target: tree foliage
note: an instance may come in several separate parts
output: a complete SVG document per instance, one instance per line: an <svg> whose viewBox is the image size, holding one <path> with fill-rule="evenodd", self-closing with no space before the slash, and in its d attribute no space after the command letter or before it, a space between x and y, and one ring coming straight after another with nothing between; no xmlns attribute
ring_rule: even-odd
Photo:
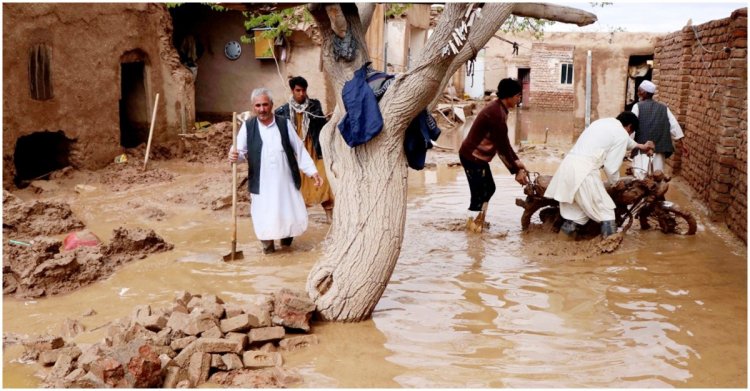
<svg viewBox="0 0 750 391"><path fill-rule="evenodd" d="M289 36L294 31L294 27L302 23L311 23L313 19L306 6L295 7L269 13L251 14L246 12L242 14L248 19L244 22L246 31L256 28L269 28L260 35L264 38L274 39L280 36ZM522 17L511 15L502 26L500 30L506 33L511 32L531 31L537 39L542 39L545 27L553 25L554 21ZM400 17L411 7L411 3L386 3L385 17ZM249 43L254 41L254 37L242 36L242 43ZM600 3L589 3L593 6L605 6L613 3L602 2ZM437 10L442 12L442 6ZM179 3L167 3L171 4L181 4Z"/></svg>
<svg viewBox="0 0 750 391"><path fill-rule="evenodd" d="M386 6L385 16L388 17L394 16L395 17L399 17L403 15L407 10L407 9L411 7L411 4L395 3L387 3Z"/></svg>
<svg viewBox="0 0 750 391"><path fill-rule="evenodd" d="M540 40L543 36L545 27L555 24L555 22L546 20L515 16L517 15L511 15L499 29L505 33L531 31L535 37Z"/></svg>
<svg viewBox="0 0 750 391"><path fill-rule="evenodd" d="M252 14L245 12L242 14L247 18L244 23L245 29L249 31L256 28L269 28L260 35L264 38L274 39L280 36L287 37L293 33L295 26L306 23L311 23L313 19L306 6L299 6L297 7L289 8L274 12L262 14ZM243 36L241 38L243 43L248 43L254 41L254 37Z"/></svg>
<svg viewBox="0 0 750 391"><path fill-rule="evenodd" d="M211 10L216 11L224 11L228 10L224 7L220 5L213 3L199 3L205 6L208 6ZM176 8L186 3L166 3L166 7L169 9L172 8Z"/></svg>

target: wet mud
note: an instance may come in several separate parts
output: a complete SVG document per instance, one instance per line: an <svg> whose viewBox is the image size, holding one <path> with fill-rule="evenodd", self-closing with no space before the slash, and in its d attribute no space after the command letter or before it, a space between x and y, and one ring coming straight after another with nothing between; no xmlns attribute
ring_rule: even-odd
<svg viewBox="0 0 750 391"><path fill-rule="evenodd" d="M4 190L3 195L3 235L6 239L27 239L42 235L55 235L70 232L84 227L84 223L75 217L68 204L60 202L35 201L27 203L10 193Z"/></svg>
<svg viewBox="0 0 750 391"><path fill-rule="evenodd" d="M556 234L533 225L527 233L520 230L521 209L513 203L524 192L499 162L492 165L497 190L490 204L485 230L481 235L465 232L468 185L454 153L430 151L428 170L409 172L406 228L400 258L371 320L354 324L312 323L310 327L321 343L313 349L304 349L284 355L284 366L300 374L295 387L317 388L344 387L446 387L479 388L520 387L746 387L747 361L747 248L706 216L694 194L675 178L666 198L693 212L699 219L698 233L690 238L631 228L613 252L604 251L593 242L560 242ZM238 247L246 258L229 264L219 259L230 250L231 213L226 200L231 194L231 170L224 157L230 141L216 147L216 159L206 163L179 159L154 159L149 169L170 175L140 178L133 168L130 186L116 189L95 173L75 171L42 185L13 192L25 205L35 201L67 204L73 216L107 243L132 259L104 278L62 294L29 299L3 296L4 387L38 387L38 363L24 361L21 340L39 335L56 334L77 321L84 329L66 340L76 343L96 343L105 337L109 322L129 315L136 306L148 304L155 308L171 304L177 292L187 290L220 296L228 303L241 303L283 288L304 289L308 271L323 253L329 228L322 207L309 208L309 229L289 248L264 256L253 234L246 198L240 203ZM564 148L526 144L520 155L530 170L553 174ZM135 254L138 248L158 248L142 230L121 241L115 230L147 229L174 247L170 250ZM68 227L38 243L40 254L52 254ZM235 385L235 377L219 383ZM4 249L29 250L4 244ZM142 166L132 158L127 165ZM91 249L79 249L83 258ZM241 187L238 194L246 197L246 189Z"/></svg>
<svg viewBox="0 0 750 391"><path fill-rule="evenodd" d="M56 295L73 291L99 280L109 277L122 264L135 260L145 258L148 254L172 250L173 245L167 243L152 230L117 228L110 243L93 246L82 246L66 252L63 248L63 241L38 235L29 246L9 245L3 246L3 296L11 295L21 298L33 298L43 296Z"/></svg>

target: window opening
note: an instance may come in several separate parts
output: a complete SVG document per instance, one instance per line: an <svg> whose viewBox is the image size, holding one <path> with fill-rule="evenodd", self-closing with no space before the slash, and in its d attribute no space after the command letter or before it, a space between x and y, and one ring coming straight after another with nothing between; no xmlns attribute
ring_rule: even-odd
<svg viewBox="0 0 750 391"><path fill-rule="evenodd" d="M562 64L561 71L561 84L572 84L573 70L573 64L571 63L565 63L567 64Z"/></svg>
<svg viewBox="0 0 750 391"><path fill-rule="evenodd" d="M30 49L29 60L29 74L31 97L35 100L47 100L52 99L53 95L50 70L51 48L45 44L36 44Z"/></svg>

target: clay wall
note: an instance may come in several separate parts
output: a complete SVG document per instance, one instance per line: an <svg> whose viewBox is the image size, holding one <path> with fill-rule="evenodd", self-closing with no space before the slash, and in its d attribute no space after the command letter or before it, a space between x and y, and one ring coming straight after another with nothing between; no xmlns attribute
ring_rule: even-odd
<svg viewBox="0 0 750 391"><path fill-rule="evenodd" d="M179 58L171 43L171 19L165 5L140 3L53 4L49 3L4 3L3 8L3 134L4 184L14 177L13 156L18 138L37 132L63 132L66 138L74 140L69 163L79 168L101 168L122 152L120 128L121 70L124 63L140 59L145 65L142 75L143 93L131 96L131 103L137 102L141 110L132 116L133 121L150 121L155 95L160 94L153 140L175 138L184 123L192 123L194 108L191 72L179 64ZM52 91L41 100L32 98L31 76L32 52L40 47L47 47L49 85Z"/></svg>
<svg viewBox="0 0 750 391"><path fill-rule="evenodd" d="M486 45L485 78L485 89L494 90L501 79L508 77L518 78L518 69L531 68L531 95L535 94L534 83L550 91L550 83L560 84L560 73L559 64L555 67L546 66L541 60L551 54L544 53L543 44L555 47L565 46L572 47L572 54L574 73L573 77L572 94L567 89L557 92L546 91L542 94L537 94L537 100L546 101L552 110L573 111L576 133L583 131L585 114L586 73L587 51L592 50L592 76L591 121L601 118L617 116L624 108L626 103L626 87L628 63L631 56L653 54L657 39L665 34L615 32L611 33L573 32L548 32L540 39L536 39L529 33L510 33L498 32L498 36L518 44L518 53L514 55L512 44L496 38L491 39ZM529 101L529 108L534 109L534 104ZM546 69L545 73L534 67ZM540 78L547 82L538 83ZM557 56L569 57L562 53ZM538 52L537 47L543 50Z"/></svg>
<svg viewBox="0 0 750 391"><path fill-rule="evenodd" d="M244 27L245 18L240 11L215 11L206 6L195 4L184 4L172 10L175 27L175 46L185 35L192 35L198 44L203 47L202 54L197 60L196 97L196 115L199 120L216 121L228 121L233 111L239 112L251 110L250 96L253 89L263 87L271 89L275 106L280 106L288 100L291 94L288 84L288 78L295 76L303 76L308 82L308 92L309 96L320 100L325 111L328 105L326 100L327 88L324 76L320 69L320 48L305 32L297 31L287 38L287 46L276 46L276 59L256 59L255 43L241 43L241 55L235 60L228 59L224 52L225 45L231 41L241 42L241 37L252 32L247 33Z"/></svg>
<svg viewBox="0 0 750 391"><path fill-rule="evenodd" d="M562 69L564 64L573 64L573 45L558 45L539 43L534 43L532 47L530 82L530 93L529 102L531 107L558 111L573 110L575 103L573 84L568 84L561 82Z"/></svg>
<svg viewBox="0 0 750 391"><path fill-rule="evenodd" d="M683 156L676 154L671 160L675 171L679 171L706 204L713 218L725 222L732 231L746 242L747 234L747 8L734 11L730 17L695 26L688 26L661 39L656 46L653 79L657 86L655 99L667 104L682 126L685 136L684 140L688 153Z"/></svg>

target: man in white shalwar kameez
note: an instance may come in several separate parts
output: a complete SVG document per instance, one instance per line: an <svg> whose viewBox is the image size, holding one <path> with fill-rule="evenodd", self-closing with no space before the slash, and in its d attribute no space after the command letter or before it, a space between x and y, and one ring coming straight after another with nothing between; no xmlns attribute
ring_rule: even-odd
<svg viewBox="0 0 750 391"><path fill-rule="evenodd" d="M601 234L606 237L616 232L615 217L615 204L606 191L599 170L603 168L610 184L614 184L619 178L619 170L627 150L634 148L649 151L652 147L652 143L638 144L628 135L638 129L639 120L633 113L623 112L616 118L606 118L595 121L581 134L573 147L562 161L543 196L559 201L561 215L565 220L560 231L571 237L574 234L577 226L585 225L590 219L602 223Z"/></svg>
<svg viewBox="0 0 750 391"><path fill-rule="evenodd" d="M237 137L237 151L230 149L229 158L230 162L249 161L248 185L251 196L251 215L256 236L261 241L264 253L275 252L274 240L280 240L282 246L290 246L293 238L300 235L306 230L308 222L307 210L300 189L300 170L315 181L315 186L319 186L323 183L314 163L298 136L291 122L282 117L275 116L270 91L264 88L253 90L251 97L256 116L243 122Z"/></svg>

